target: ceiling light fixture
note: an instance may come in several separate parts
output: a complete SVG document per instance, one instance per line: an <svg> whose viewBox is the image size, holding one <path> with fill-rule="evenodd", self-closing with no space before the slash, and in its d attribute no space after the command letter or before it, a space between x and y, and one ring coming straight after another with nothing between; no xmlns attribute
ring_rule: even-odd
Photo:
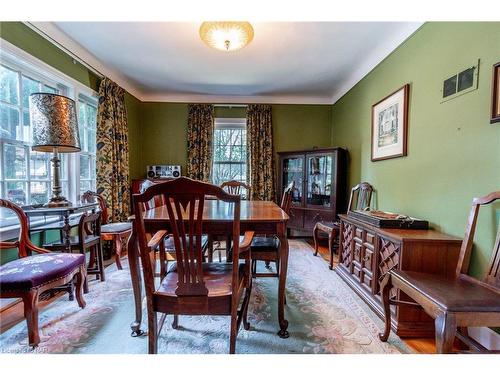
<svg viewBox="0 0 500 375"><path fill-rule="evenodd" d="M204 43L213 48L225 51L234 51L243 48L253 40L254 32L252 25L248 22L239 22L225 21L223 22L203 22L200 27L199 34Z"/></svg>

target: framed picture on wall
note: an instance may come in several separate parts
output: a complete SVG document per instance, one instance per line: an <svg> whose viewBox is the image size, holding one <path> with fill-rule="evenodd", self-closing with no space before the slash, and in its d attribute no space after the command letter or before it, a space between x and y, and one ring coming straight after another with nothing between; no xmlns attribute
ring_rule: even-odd
<svg viewBox="0 0 500 375"><path fill-rule="evenodd" d="M405 85L381 100L372 106L371 153L371 161L377 161L386 159L395 158L407 155L408 112L409 94L410 84Z"/></svg>
<svg viewBox="0 0 500 375"><path fill-rule="evenodd" d="M500 122L500 61L493 66L492 92L491 116L490 123Z"/></svg>

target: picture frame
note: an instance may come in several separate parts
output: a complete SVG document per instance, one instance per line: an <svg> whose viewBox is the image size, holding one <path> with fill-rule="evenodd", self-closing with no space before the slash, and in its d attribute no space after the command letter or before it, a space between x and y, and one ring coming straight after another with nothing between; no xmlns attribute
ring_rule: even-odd
<svg viewBox="0 0 500 375"><path fill-rule="evenodd" d="M372 106L371 123L371 162L406 156L407 152L408 118L410 83L405 85L388 95Z"/></svg>
<svg viewBox="0 0 500 375"><path fill-rule="evenodd" d="M500 122L500 62L493 65L492 89L491 113L490 124Z"/></svg>

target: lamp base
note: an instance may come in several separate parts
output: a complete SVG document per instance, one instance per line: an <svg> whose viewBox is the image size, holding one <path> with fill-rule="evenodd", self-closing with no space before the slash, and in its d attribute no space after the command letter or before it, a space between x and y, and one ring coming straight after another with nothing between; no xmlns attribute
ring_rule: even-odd
<svg viewBox="0 0 500 375"><path fill-rule="evenodd" d="M65 207L72 206L72 203L69 201L64 197L58 196L60 197L52 197L49 202L44 205L44 207L53 208L61 207Z"/></svg>

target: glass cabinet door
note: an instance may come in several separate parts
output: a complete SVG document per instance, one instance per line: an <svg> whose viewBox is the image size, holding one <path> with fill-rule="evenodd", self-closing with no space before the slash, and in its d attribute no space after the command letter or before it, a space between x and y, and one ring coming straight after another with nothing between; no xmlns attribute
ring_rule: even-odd
<svg viewBox="0 0 500 375"><path fill-rule="evenodd" d="M303 190L304 172L304 156L290 156L290 157L283 159L283 180L282 182L283 190L293 181L295 181L295 186L294 190L292 194L292 205L298 206L302 205L303 198L302 194Z"/></svg>
<svg viewBox="0 0 500 375"><path fill-rule="evenodd" d="M306 161L307 165L307 187L306 191L307 203L308 206L314 206L331 207L332 172L333 168L332 167L333 159L332 154L314 154L312 155L307 155Z"/></svg>

